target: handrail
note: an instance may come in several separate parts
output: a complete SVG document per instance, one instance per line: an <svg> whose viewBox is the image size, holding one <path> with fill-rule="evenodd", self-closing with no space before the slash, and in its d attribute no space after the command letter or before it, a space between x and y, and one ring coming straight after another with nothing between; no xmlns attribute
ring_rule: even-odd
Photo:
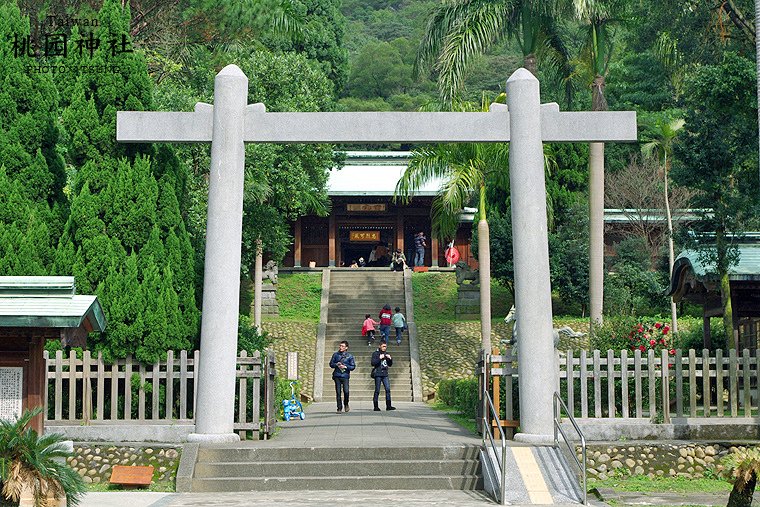
<svg viewBox="0 0 760 507"><path fill-rule="evenodd" d="M580 470L582 477L582 484L583 504L588 506L587 495L587 450L585 437L570 411L565 403L561 398L558 392L555 392L553 396L554 400L553 406L554 412L554 446L558 447L558 434L561 434L564 441L573 458ZM560 406L564 409L569 419L579 436L582 448L582 465L577 456L575 449L571 446L568 438L561 426L559 421L561 414Z"/></svg>
<svg viewBox="0 0 760 507"><path fill-rule="evenodd" d="M493 450L499 465L500 478L499 497L499 504L506 504L506 456L507 450L506 437L488 389L488 372L487 367L489 356L485 355L483 374L484 377L483 390L482 394L485 400L482 418L482 438L484 449L486 446L486 436L488 437L490 446ZM501 443L501 455L500 457L491 430L489 415L493 418L500 433Z"/></svg>

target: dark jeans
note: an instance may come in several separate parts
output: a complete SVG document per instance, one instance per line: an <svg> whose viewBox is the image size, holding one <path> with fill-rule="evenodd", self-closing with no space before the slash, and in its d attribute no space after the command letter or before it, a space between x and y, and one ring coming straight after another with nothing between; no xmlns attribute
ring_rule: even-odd
<svg viewBox="0 0 760 507"><path fill-rule="evenodd" d="M334 378L335 387L336 395L337 409L341 410L345 404L345 406L349 406L349 378ZM343 402L341 399L341 389L343 393Z"/></svg>
<svg viewBox="0 0 760 507"><path fill-rule="evenodd" d="M369 345L370 344L374 341L374 339L375 331L373 330L369 331L368 330L366 337Z"/></svg>
<svg viewBox="0 0 760 507"><path fill-rule="evenodd" d="M385 394L386 408L391 407L391 397L389 377L385 376L379 377L379 376L375 378L375 387L373 399L374 407L377 408L378 406L378 400L381 382L385 390Z"/></svg>
<svg viewBox="0 0 760 507"><path fill-rule="evenodd" d="M381 341L385 343L388 343L390 334L390 330L391 326L387 325L380 325L380 330L382 337Z"/></svg>
<svg viewBox="0 0 760 507"><path fill-rule="evenodd" d="M396 338L397 344L400 344L401 342L404 329L403 327L395 327L396 333Z"/></svg>
<svg viewBox="0 0 760 507"><path fill-rule="evenodd" d="M417 248L416 250L416 254L414 264L416 266L422 266L424 265L425 253L425 249L423 248Z"/></svg>

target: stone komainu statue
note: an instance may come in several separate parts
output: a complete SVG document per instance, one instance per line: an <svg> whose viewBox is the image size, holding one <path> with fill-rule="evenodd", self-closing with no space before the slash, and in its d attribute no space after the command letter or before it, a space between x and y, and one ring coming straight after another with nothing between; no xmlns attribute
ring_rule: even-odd
<svg viewBox="0 0 760 507"><path fill-rule="evenodd" d="M461 286L465 281L470 280L470 285L475 285L479 284L479 272L477 269L473 270L465 261L460 261L455 264L456 283Z"/></svg>
<svg viewBox="0 0 760 507"><path fill-rule="evenodd" d="M271 260L267 262L262 271L262 281L270 280L273 284L277 284L278 274L278 267L275 261Z"/></svg>
<svg viewBox="0 0 760 507"><path fill-rule="evenodd" d="M513 305L504 320L506 324L512 323L512 335L511 339L502 340L502 343L506 345L511 345L512 347L516 347L518 339L517 334L517 328L516 323L517 319L515 306ZM554 327L553 332L553 337L555 350L559 343L560 335L572 338L581 338L587 334L582 332L577 332L568 326L564 326L558 329Z"/></svg>

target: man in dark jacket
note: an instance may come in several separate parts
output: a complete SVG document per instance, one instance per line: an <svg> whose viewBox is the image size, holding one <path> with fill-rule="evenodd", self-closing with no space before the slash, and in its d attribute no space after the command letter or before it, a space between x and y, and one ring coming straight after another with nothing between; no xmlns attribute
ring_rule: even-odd
<svg viewBox="0 0 760 507"><path fill-rule="evenodd" d="M345 412L349 412L349 386L350 372L355 369L355 361L353 355L348 352L349 346L348 341L341 341L339 345L339 350L332 355L329 366L334 369L332 377L335 384L337 407L337 412L340 414L345 406ZM341 398L341 390L343 393L343 401Z"/></svg>
<svg viewBox="0 0 760 507"><path fill-rule="evenodd" d="M424 265L425 254L426 244L426 239L424 233L421 231L415 235L414 242L416 255L415 256L414 265L415 267Z"/></svg>
<svg viewBox="0 0 760 507"><path fill-rule="evenodd" d="M379 392L381 382L385 390L386 410L391 411L397 409L391 405L391 399L390 384L388 376L388 369L392 364L392 359L391 355L387 353L387 342L381 342L380 346L373 354L371 358L371 362L374 372L375 387L373 400L374 406L374 411L380 411L378 403Z"/></svg>

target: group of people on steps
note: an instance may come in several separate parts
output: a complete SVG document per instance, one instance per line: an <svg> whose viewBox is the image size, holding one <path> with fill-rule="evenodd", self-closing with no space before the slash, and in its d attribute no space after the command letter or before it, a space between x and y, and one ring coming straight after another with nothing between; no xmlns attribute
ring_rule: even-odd
<svg viewBox="0 0 760 507"><path fill-rule="evenodd" d="M390 411L397 410L392 405L391 399L390 382L388 376L388 369L393 365L393 360L387 349L391 326L396 327L396 344L400 346L403 332L407 327L405 317L398 306L394 309L395 313L391 314L391 305L385 304L379 314L379 322L372 319L370 314L366 314L364 323L362 327L362 335L368 338L368 347L374 343L375 326L378 325L382 334L381 341L376 351L371 355L372 377L375 383L373 398L374 411L380 411L379 404L379 396L380 386L383 386L385 393L386 410ZM349 346L346 340L340 342L338 350L332 356L329 364L333 371L332 377L335 385L337 408L338 413L350 411L349 400L350 389L349 388L350 374L356 367L354 356L348 352Z"/></svg>

